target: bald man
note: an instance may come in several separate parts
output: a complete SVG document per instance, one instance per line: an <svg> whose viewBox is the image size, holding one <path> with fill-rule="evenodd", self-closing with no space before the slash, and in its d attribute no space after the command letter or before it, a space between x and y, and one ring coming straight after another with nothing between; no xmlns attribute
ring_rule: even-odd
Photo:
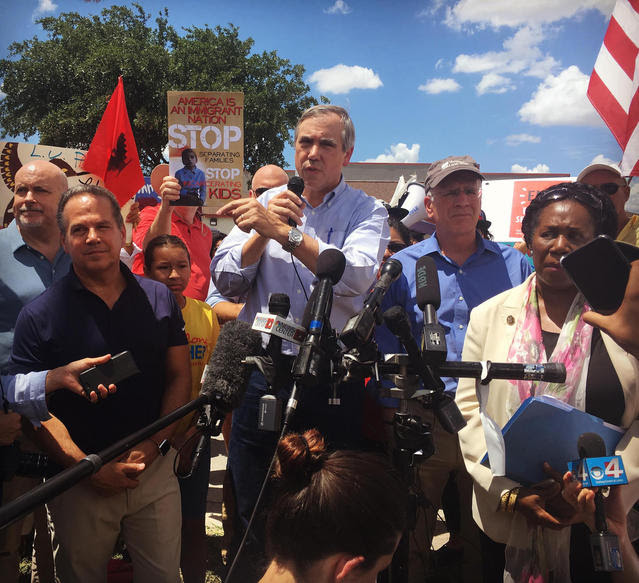
<svg viewBox="0 0 639 583"><path fill-rule="evenodd" d="M278 166L270 164L262 167L257 170L253 176L249 192L249 196L256 199L268 190L287 184L289 179L288 175L283 169ZM209 291L206 301L213 309L221 324L236 319L245 304L237 298L233 298L234 301L230 301L219 293L212 280L209 285Z"/></svg>
<svg viewBox="0 0 639 583"><path fill-rule="evenodd" d="M258 169L255 173L252 180L249 195L254 198L256 198L261 195L269 189L281 186L288 183L289 177L287 173L281 168L275 165L267 165Z"/></svg>
<svg viewBox="0 0 639 583"><path fill-rule="evenodd" d="M6 229L0 230L0 329L0 370L4 369L9 360L14 334L14 329L18 314L23 307L68 272L70 260L61 247L60 233L56 221L57 208L61 195L67 188L67 178L59 168L50 162L40 160L26 164L16 172L13 207L14 219ZM18 552L20 540L21 520L5 530L0 547L0 580L9 582L18 580ZM35 485L31 478L16 478L3 484L3 503ZM5 425L14 421L17 414L0 412L0 425ZM38 563L42 581L47 579L47 570L39 554Z"/></svg>
<svg viewBox="0 0 639 583"><path fill-rule="evenodd" d="M577 182L587 184L598 188L608 195L617 212L617 240L634 245L639 247L639 216L630 214L625 211L625 205L630 195L630 187L617 166L599 163L589 165L578 175Z"/></svg>

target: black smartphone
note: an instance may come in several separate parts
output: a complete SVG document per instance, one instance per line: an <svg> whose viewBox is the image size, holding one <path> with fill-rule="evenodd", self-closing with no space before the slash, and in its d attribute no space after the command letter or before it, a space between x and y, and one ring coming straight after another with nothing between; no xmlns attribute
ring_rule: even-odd
<svg viewBox="0 0 639 583"><path fill-rule="evenodd" d="M102 383L107 389L110 384L116 384L140 372L130 351L124 351L115 355L107 362L90 368L80 374L79 379L84 389L87 398L93 390L98 393L97 386Z"/></svg>
<svg viewBox="0 0 639 583"><path fill-rule="evenodd" d="M630 269L630 264L627 258L616 243L609 236L601 235L560 259L561 264L568 274L579 291L583 294L593 310L605 314L614 313L622 303L628 281Z"/></svg>

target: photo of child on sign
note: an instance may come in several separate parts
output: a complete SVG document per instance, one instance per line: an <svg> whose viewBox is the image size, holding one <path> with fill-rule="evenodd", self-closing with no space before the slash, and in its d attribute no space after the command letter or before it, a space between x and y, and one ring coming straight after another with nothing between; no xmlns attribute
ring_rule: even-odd
<svg viewBox="0 0 639 583"><path fill-rule="evenodd" d="M185 92L167 92L168 105L169 171L181 184L180 198L170 204L186 206L203 206L203 214L215 214L216 210L231 200L241 198L243 185L243 93L189 91Z"/></svg>

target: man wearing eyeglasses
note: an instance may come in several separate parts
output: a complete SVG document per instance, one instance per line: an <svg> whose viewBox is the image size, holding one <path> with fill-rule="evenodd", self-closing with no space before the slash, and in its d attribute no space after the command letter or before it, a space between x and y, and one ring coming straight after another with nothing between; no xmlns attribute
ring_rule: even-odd
<svg viewBox="0 0 639 583"><path fill-rule="evenodd" d="M482 175L476 162L469 156L451 156L431 164L425 179L425 203L428 219L437 227L432 237L392 255L403 264L403 273L391 286L382 303L383 311L398 304L407 311L414 337L419 341L422 335L423 315L416 302L415 262L424 255L430 255L436 263L441 293L441 304L436 315L446 331L447 360L460 360L470 312L477 305L505 290L522 283L533 270L525 257L511 247L483 239L476 228L480 216ZM431 409L426 409L418 400L410 399L408 403L409 412L430 424L436 450L435 454L418 465L418 482L427 501L425 512L419 512L416 536L411 538L409 566L409 582L424 581L427 558L435 525L437 511L441 506L442 493L450 474L456 474L460 497L460 532L464 547L451 549L460 561L465 554L464 581L482 580L477 551L478 530L473 521L471 511L472 481L465 469L457 435L445 431ZM386 354L405 352L384 325L377 329L377 340L381 351ZM445 390L450 397L454 397L458 379L444 378ZM388 401L386 406L397 406Z"/></svg>
<svg viewBox="0 0 639 583"><path fill-rule="evenodd" d="M577 182L595 186L608 195L617 212L618 228L617 240L634 245L639 247L639 216L630 214L625 211L625 205L629 198L630 188L618 167L611 165L599 163L587 166L578 176Z"/></svg>

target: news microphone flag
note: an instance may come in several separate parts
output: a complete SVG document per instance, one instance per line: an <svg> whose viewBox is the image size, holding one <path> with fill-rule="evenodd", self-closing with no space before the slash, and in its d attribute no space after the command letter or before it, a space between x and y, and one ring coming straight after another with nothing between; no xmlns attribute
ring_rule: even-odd
<svg viewBox="0 0 639 583"><path fill-rule="evenodd" d="M252 324L252 329L264 333L276 336L288 341L300 345L304 340L308 331L303 327L298 325L293 321L277 315L269 313L257 313Z"/></svg>
<svg viewBox="0 0 639 583"><path fill-rule="evenodd" d="M82 165L83 169L94 174L103 180L104 186L113 193L122 207L145 183L134 138L127 111L125 100L122 77L120 76L116 87L109 101Z"/></svg>
<svg viewBox="0 0 639 583"><path fill-rule="evenodd" d="M623 151L621 166L622 175L639 176L639 94L639 70L637 59L639 52L639 0L618 0L613 11L605 37L590 78L587 94L592 104L613 134Z"/></svg>

